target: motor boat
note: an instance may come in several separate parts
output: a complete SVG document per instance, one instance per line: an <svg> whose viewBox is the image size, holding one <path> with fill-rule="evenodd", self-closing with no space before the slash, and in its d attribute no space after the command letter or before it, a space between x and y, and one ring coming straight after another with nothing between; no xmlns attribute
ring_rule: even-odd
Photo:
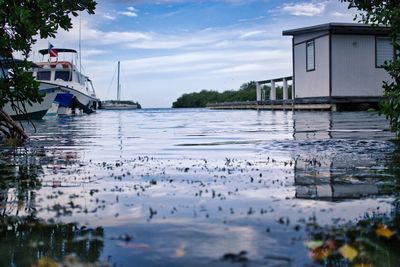
<svg viewBox="0 0 400 267"><path fill-rule="evenodd" d="M43 98L41 102L15 101L9 101L4 105L3 110L15 120L34 120L43 118L54 101L57 95L64 92L58 86L50 84L43 83L39 83L38 91L42 94ZM9 74L11 68L11 64L21 64L22 60L15 59L11 58L1 57L0 60L0 65L1 69L0 74L0 78L7 78ZM33 65L35 67L39 67L34 65Z"/></svg>
<svg viewBox="0 0 400 267"><path fill-rule="evenodd" d="M92 82L87 75L82 74L81 67L77 68L78 55L77 51L73 49L55 48L38 50L43 57L42 62L35 62L37 67L32 69L33 77L42 84L51 87L58 87L64 92L57 94L55 101L58 105L58 114L61 115L78 112L83 112L89 114L98 108L100 101L96 96Z"/></svg>

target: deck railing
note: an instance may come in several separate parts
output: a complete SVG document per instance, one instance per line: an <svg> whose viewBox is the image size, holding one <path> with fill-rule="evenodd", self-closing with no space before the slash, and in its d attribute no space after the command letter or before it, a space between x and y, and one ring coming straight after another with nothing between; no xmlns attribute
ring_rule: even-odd
<svg viewBox="0 0 400 267"><path fill-rule="evenodd" d="M266 100L265 98L265 94L262 93L262 89L263 85L270 85L270 99L268 100L277 100L276 88L276 84L282 82L283 84L283 100L288 100L289 98L288 90L289 86L288 83L289 81L293 81L293 77L292 76L289 76L285 77L260 81L256 81L257 99L257 101L262 101ZM294 88L292 84L292 91L291 98L294 99Z"/></svg>

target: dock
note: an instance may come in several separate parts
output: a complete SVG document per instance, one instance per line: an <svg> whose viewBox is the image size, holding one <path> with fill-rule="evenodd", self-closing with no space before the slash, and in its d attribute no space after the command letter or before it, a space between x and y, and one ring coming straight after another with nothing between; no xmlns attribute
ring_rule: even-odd
<svg viewBox="0 0 400 267"><path fill-rule="evenodd" d="M350 111L367 110L371 108L375 109L379 109L379 102L385 98L383 97L367 97L363 96L339 97L320 97L298 98L294 98L294 86L290 84L293 80L292 76L287 76L285 77L260 81L256 81L256 101L213 103L207 104L207 108L215 110L299 110L337 111ZM283 91L282 94L281 99L277 99L277 88Z"/></svg>

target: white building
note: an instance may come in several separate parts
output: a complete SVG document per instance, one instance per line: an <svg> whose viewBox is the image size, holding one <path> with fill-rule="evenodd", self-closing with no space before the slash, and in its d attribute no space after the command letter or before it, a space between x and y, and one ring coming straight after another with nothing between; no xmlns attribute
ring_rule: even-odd
<svg viewBox="0 0 400 267"><path fill-rule="evenodd" d="M367 98L376 99L383 96L382 81L391 79L382 66L385 61L393 59L394 52L391 40L388 36L389 28L385 27L376 27L360 24L331 23L284 31L282 35L293 36L293 86L295 99L308 98L327 98L331 99L340 98L353 99Z"/></svg>

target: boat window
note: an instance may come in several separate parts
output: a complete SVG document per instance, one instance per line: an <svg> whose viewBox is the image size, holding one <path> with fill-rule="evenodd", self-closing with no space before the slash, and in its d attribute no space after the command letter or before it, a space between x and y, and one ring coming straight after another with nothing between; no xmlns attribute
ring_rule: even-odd
<svg viewBox="0 0 400 267"><path fill-rule="evenodd" d="M51 77L51 71L39 71L41 72L37 72L37 80L42 80L49 81Z"/></svg>
<svg viewBox="0 0 400 267"><path fill-rule="evenodd" d="M56 71L55 74L55 80L60 79L66 81L72 81L72 78L69 71Z"/></svg>

